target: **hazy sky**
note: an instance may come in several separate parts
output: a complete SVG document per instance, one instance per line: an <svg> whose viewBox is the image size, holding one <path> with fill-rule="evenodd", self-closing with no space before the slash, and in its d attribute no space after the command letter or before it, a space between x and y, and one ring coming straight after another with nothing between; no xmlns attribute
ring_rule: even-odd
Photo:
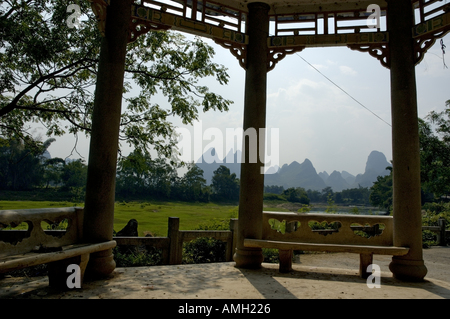
<svg viewBox="0 0 450 319"><path fill-rule="evenodd" d="M371 151L376 150L384 153L389 162L392 158L391 127L363 107L316 71L319 70L354 98L385 121L391 124L390 101L390 72L368 54L342 48L311 48L285 58L268 75L267 118L267 128L279 128L279 166L294 161L303 162L307 157L312 162L318 172L327 171L330 175L334 170L341 171L345 170L352 174L363 173L367 158ZM224 113L210 112L200 115L203 131L211 127L219 128L225 136L226 128L242 128L245 72L228 50L216 45L212 40L204 39L216 49L215 62L226 65L231 80L227 86L220 86L210 79L204 82L209 84L211 89L234 102L229 111ZM446 100L450 100L450 69L444 69L439 39L416 68L419 117L424 117L432 110L440 111L444 109ZM53 157L68 157L74 145L74 140L71 135L66 138L59 138L50 146L49 151ZM80 135L77 150L87 161L89 142ZM444 43L450 46L450 35L444 36ZM450 67L450 48L449 53L444 57ZM202 140L202 147L206 147L210 141ZM317 70L309 66L304 60L313 65ZM72 158L79 158L78 154L74 153ZM175 120L175 124L181 125L180 121ZM157 101L163 105L162 99Z"/></svg>

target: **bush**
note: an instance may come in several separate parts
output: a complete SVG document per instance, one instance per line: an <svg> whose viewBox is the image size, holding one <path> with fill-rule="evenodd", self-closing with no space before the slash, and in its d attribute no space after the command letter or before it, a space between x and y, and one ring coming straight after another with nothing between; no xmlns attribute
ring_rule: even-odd
<svg viewBox="0 0 450 319"><path fill-rule="evenodd" d="M183 263L188 264L206 263L219 262L225 262L226 243L212 238L199 238L183 244Z"/></svg>
<svg viewBox="0 0 450 319"><path fill-rule="evenodd" d="M263 248L262 251L264 259L263 261L267 263L279 263L279 256L278 249L267 248Z"/></svg>
<svg viewBox="0 0 450 319"><path fill-rule="evenodd" d="M286 201L286 197L285 199L282 195L270 193L265 193L263 199L266 200L275 200Z"/></svg>
<svg viewBox="0 0 450 319"><path fill-rule="evenodd" d="M422 223L423 226L438 226L439 224L438 220L441 218L444 218L446 222L446 230L450 229L450 203L427 203L423 206ZM426 230L422 232L423 246L425 248L432 246L437 245L437 234L433 232Z"/></svg>
<svg viewBox="0 0 450 319"><path fill-rule="evenodd" d="M151 247L144 249L140 249L137 247L132 248L134 249L123 250L122 251L119 246L113 249L114 259L116 263L116 267L128 267L151 266L158 265L162 264L162 254L161 250Z"/></svg>

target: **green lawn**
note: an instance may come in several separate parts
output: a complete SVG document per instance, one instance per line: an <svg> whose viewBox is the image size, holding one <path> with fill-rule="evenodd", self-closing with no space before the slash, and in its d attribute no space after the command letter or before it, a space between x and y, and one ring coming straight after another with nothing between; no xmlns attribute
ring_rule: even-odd
<svg viewBox="0 0 450 319"><path fill-rule="evenodd" d="M115 206L114 225L114 230L119 231L126 225L129 220L135 218L138 222L138 228L139 236L143 236L145 232L150 232L155 236L167 236L168 222L168 217L176 217L180 218L180 230L189 230L194 229L200 224L207 223L213 220L228 220L236 217L237 213L236 206L211 203L160 202L153 201L148 202L117 202ZM37 208L60 207L83 206L82 203L41 201L0 201L0 210L11 209L28 209Z"/></svg>

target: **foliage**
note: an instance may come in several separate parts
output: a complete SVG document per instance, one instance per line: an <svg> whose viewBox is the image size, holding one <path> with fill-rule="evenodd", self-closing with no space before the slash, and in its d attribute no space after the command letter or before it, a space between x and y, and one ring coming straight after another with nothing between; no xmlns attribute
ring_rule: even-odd
<svg viewBox="0 0 450 319"><path fill-rule="evenodd" d="M284 187L283 186L271 185L267 186L267 184L264 188L264 193L267 193L278 194L278 195L283 193L284 189Z"/></svg>
<svg viewBox="0 0 450 319"><path fill-rule="evenodd" d="M79 160L70 161L64 165L62 170L61 181L65 187L70 189L73 188L80 188L84 189L86 184L87 176L87 166L82 159L77 159Z"/></svg>
<svg viewBox="0 0 450 319"><path fill-rule="evenodd" d="M149 154L136 149L128 156L119 160L118 164L116 184L116 192L124 196L137 196L137 198L150 198L169 199L171 194L171 188L174 181L177 177L177 173L175 167L171 165L164 160L160 158L153 160Z"/></svg>
<svg viewBox="0 0 450 319"><path fill-rule="evenodd" d="M262 250L263 256L263 262L270 263L279 263L279 254L278 249L267 248L263 248Z"/></svg>
<svg viewBox="0 0 450 319"><path fill-rule="evenodd" d="M210 198L210 188L206 185L206 181L203 177L203 170L193 163L189 163L188 166L188 170L183 177L177 178L173 186L173 191L175 194L172 198L176 197L177 199L187 201L191 201L208 202Z"/></svg>
<svg viewBox="0 0 450 319"><path fill-rule="evenodd" d="M289 188L283 191L282 195L286 198L287 201L292 202L298 202L302 204L309 205L310 201L306 192L303 188L298 187L296 188Z"/></svg>
<svg viewBox="0 0 450 319"><path fill-rule="evenodd" d="M444 218L446 222L446 229L450 229L450 203L445 203L442 202L438 203L427 203L423 206L422 223L425 226L438 226L438 222L439 218Z"/></svg>
<svg viewBox="0 0 450 319"><path fill-rule="evenodd" d="M446 230L450 229L450 203L445 203L441 202L439 203L433 202L435 203L427 203L423 206L422 215L422 226L440 226L438 221L440 218L444 218L446 223ZM437 239L437 234L427 230L422 231L422 239L424 248L438 244Z"/></svg>
<svg viewBox="0 0 450 319"><path fill-rule="evenodd" d="M199 238L183 244L183 263L189 264L194 263L225 262L226 243L212 238ZM211 219L207 222L203 222L196 227L197 230L230 230L230 219ZM230 210L230 218L237 218L237 208Z"/></svg>
<svg viewBox="0 0 450 319"><path fill-rule="evenodd" d="M121 251L119 247L115 247L113 250L114 259L116 263L116 267L132 267L147 266L160 265L162 261L162 254L161 250L157 249L148 249L144 250L136 249L125 251Z"/></svg>
<svg viewBox="0 0 450 319"><path fill-rule="evenodd" d="M327 207L325 211L327 213L336 213L337 209L337 207L333 199L333 198L332 194L328 194L327 203Z"/></svg>
<svg viewBox="0 0 450 319"><path fill-rule="evenodd" d="M264 193L263 198L266 201L286 201L286 198L282 195L270 193Z"/></svg>
<svg viewBox="0 0 450 319"><path fill-rule="evenodd" d="M46 160L43 156L44 153L54 140L55 139L49 139L45 142L35 141L33 148L28 147L21 139L4 139L0 138L1 142L0 145L0 189L23 190L28 190L41 184L44 177L44 172L42 164Z"/></svg>
<svg viewBox="0 0 450 319"><path fill-rule="evenodd" d="M378 175L377 180L371 188L370 201L374 206L378 206L379 208L389 212L392 210L393 200L393 188L392 190L393 185L392 170L390 167L390 174L383 177Z"/></svg>
<svg viewBox="0 0 450 319"><path fill-rule="evenodd" d="M304 205L299 209L298 208L297 212L302 213L309 213L311 211L312 207L313 206L308 205Z"/></svg>
<svg viewBox="0 0 450 319"><path fill-rule="evenodd" d="M341 192L335 194L335 198L334 199L337 204L352 205L369 205L370 201L369 196L370 198L371 191L368 187L361 187L355 188L342 190Z"/></svg>
<svg viewBox="0 0 450 319"><path fill-rule="evenodd" d="M429 122L419 119L419 128L421 164L421 178L422 186L425 192L433 193L436 198L450 194L450 105L450 100L446 102L446 109L442 112L438 113L434 111L430 112L426 118Z"/></svg>
<svg viewBox="0 0 450 319"><path fill-rule="evenodd" d="M213 174L211 186L212 190L212 197L214 200L225 201L231 201L239 199L239 179L237 178L235 173L230 174L230 169L223 165L221 165L218 169L213 172Z"/></svg>
<svg viewBox="0 0 450 319"><path fill-rule="evenodd" d="M32 0L28 1L5 1L0 7L0 115L0 136L22 140L26 144L32 144L30 129L33 122L45 125L47 136L60 136L67 133L77 136L81 133L89 136L91 129L91 118L99 58L101 38L89 1L78 1L82 15L80 26L74 30L67 25L67 0ZM229 82L226 68L213 62L214 49L198 38L187 40L183 35L173 32L148 32L129 45L126 58L124 90L124 102L120 134L121 143L125 142L144 153L148 153L151 148L155 149L159 156L169 158L175 156L172 117L178 117L187 125L198 119L199 108L205 112L211 110L227 111L232 102L213 92L199 82L203 79L213 79L223 86ZM164 106L154 102L152 98L159 92L167 101Z"/></svg>
<svg viewBox="0 0 450 319"><path fill-rule="evenodd" d="M422 202L437 200L443 196L450 194L450 100L448 100L444 111L438 112L433 111L428 114L425 119L419 119L419 132L420 152L421 172ZM371 189L370 199L371 203L387 211L392 210L392 168L391 174L384 177L379 177ZM431 198L428 194L432 194Z"/></svg>
<svg viewBox="0 0 450 319"><path fill-rule="evenodd" d="M201 237L203 238L198 238L190 242L184 243L183 248L183 263L189 264L196 263L224 262L225 260L226 243L212 238L205 238Z"/></svg>

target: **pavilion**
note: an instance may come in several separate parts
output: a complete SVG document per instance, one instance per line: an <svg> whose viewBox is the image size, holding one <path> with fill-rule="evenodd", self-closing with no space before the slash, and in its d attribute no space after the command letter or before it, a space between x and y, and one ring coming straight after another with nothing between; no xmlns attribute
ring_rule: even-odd
<svg viewBox="0 0 450 319"><path fill-rule="evenodd" d="M393 156L394 202L394 245L409 247L409 254L392 258L390 269L397 279L422 280L427 272L422 255L420 173L419 143L415 67L435 41L450 31L450 5L438 0L191 0L90 0L99 23L99 30L103 35L93 115L84 221L85 238L93 242L111 240L113 232L115 182L124 67L127 44L145 32L172 29L210 38L231 52L246 71L243 129L255 128L257 132L266 125L266 93L268 72L287 55L312 47L342 46L368 53L390 70ZM249 161L249 147L242 147L246 150L241 168L241 177L237 249L234 258L237 268L259 268L263 260L261 249L244 247L244 238L260 238L262 229L264 175L260 173L264 163L260 157L256 164ZM91 258L91 268L100 274L110 274L115 268L111 249Z"/></svg>

